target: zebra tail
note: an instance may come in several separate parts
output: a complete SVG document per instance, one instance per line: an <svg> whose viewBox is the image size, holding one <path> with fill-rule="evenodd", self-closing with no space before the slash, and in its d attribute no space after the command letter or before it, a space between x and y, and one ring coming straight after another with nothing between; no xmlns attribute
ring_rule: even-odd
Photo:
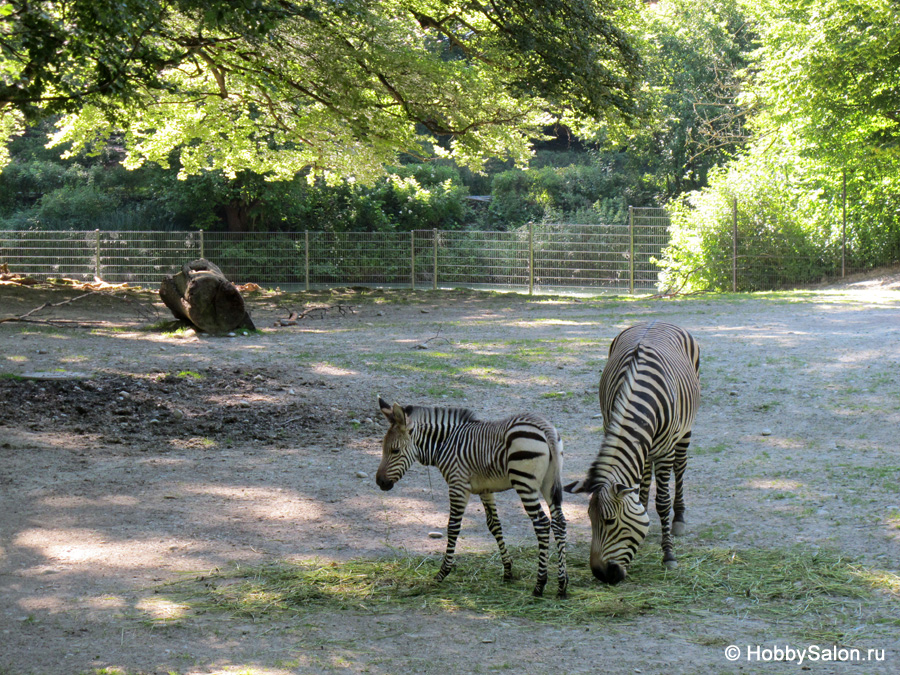
<svg viewBox="0 0 900 675"><path fill-rule="evenodd" d="M551 428L555 435L555 440L550 447L551 462L550 463L550 470L553 476L553 482L551 490L551 499L554 506L561 506L563 499L562 473L563 457L563 442L558 432L554 427ZM548 439L553 437L548 434Z"/></svg>

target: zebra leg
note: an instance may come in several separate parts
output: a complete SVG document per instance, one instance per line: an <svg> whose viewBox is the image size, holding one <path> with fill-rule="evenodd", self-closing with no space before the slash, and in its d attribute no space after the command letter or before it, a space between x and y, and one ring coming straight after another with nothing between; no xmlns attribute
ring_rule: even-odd
<svg viewBox="0 0 900 675"><path fill-rule="evenodd" d="M691 438L690 430L679 442L675 447L674 472L675 486L674 505L674 517L672 525L672 534L676 536L680 536L684 534L686 525L684 516L685 508L683 485L683 479L686 468L687 460L687 451Z"/></svg>
<svg viewBox="0 0 900 675"><path fill-rule="evenodd" d="M645 461L639 492L639 498L645 509L648 509L649 505L649 493L652 476L652 462L648 457Z"/></svg>
<svg viewBox="0 0 900 675"><path fill-rule="evenodd" d="M519 495L527 514L532 521L538 542L539 549L538 572L537 581L533 591L534 597L542 597L548 576L549 543L551 524L540 503L540 496L538 492L520 483L514 483L514 487Z"/></svg>
<svg viewBox="0 0 900 675"><path fill-rule="evenodd" d="M449 492L450 511L447 532L447 546L440 570L435 577L436 581L441 582L452 570L455 563L455 548L461 525L462 520L470 495L468 488L461 486L451 486Z"/></svg>
<svg viewBox="0 0 900 675"><path fill-rule="evenodd" d="M484 508L488 528L496 540L499 548L500 554L504 569L503 581L508 581L514 579L512 568L512 559L506 547L502 532L502 529L497 512L493 493L484 493L480 495Z"/></svg>
<svg viewBox="0 0 900 675"><path fill-rule="evenodd" d="M670 526L671 502L671 497L669 493L669 482L672 466L671 461L657 463L655 467L656 483L656 509L661 523L661 542L663 553L663 563L667 568L674 569L677 565Z"/></svg>
<svg viewBox="0 0 900 675"><path fill-rule="evenodd" d="M560 504L549 499L548 503L551 515L551 526L554 538L556 542L558 551L558 598L567 598L568 576L566 562L566 550L567 546L566 535L566 521Z"/></svg>

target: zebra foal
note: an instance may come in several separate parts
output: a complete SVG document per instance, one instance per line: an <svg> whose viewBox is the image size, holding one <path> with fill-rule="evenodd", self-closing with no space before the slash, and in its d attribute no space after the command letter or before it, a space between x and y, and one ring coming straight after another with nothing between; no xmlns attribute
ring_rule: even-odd
<svg viewBox="0 0 900 675"><path fill-rule="evenodd" d="M594 576L610 585L622 581L638 547L649 531L648 503L651 474L656 478L656 510L661 522L663 564L671 568L678 566L671 537L684 532L684 510L683 480L692 427L700 396L699 369L699 346L690 333L676 325L656 321L633 326L622 331L612 342L607 363L600 379L599 396L604 422L604 434L600 450L589 470L586 479L566 486L566 491L591 493L588 511L592 527L590 562ZM674 524L670 527L671 498L669 491L670 474L675 470Z"/></svg>
<svg viewBox="0 0 900 675"><path fill-rule="evenodd" d="M391 425L383 440L383 453L375 481L382 490L390 490L404 475L414 461L438 468L449 487L450 511L447 532L447 546L437 580L442 581L453 569L456 544L463 515L471 494L479 495L483 504L488 528L497 541L504 570L504 580L512 579L512 561L505 544L493 494L514 488L533 524L539 547L538 573L533 595L542 596L548 577L549 542L551 528L558 548L558 597L566 597L568 582L566 566L566 522L561 508L562 498L561 472L562 460L562 442L554 426L542 417L531 413L518 414L498 421L479 421L471 410L464 409L390 405L379 397L379 407ZM539 502L542 494L551 512L550 520Z"/></svg>

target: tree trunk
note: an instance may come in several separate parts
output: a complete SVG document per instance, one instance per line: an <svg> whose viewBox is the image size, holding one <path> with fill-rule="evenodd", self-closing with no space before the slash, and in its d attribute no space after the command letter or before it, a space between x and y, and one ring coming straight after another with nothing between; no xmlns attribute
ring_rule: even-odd
<svg viewBox="0 0 900 675"><path fill-rule="evenodd" d="M176 318L190 323L200 330L208 333L219 334L226 333L241 328L256 329L245 308L243 299L236 287L228 281L217 266L204 259L199 259L185 264L180 272L174 275L167 275L163 280L159 291L160 297Z"/></svg>

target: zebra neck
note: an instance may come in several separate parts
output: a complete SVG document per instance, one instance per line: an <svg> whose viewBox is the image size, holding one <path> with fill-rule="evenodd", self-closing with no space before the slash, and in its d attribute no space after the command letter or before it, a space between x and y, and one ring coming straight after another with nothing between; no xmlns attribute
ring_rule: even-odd
<svg viewBox="0 0 900 675"><path fill-rule="evenodd" d="M438 466L443 454L441 450L447 438L454 428L442 425L417 424L412 433L412 438L419 451L418 461L425 466Z"/></svg>
<svg viewBox="0 0 900 675"><path fill-rule="evenodd" d="M601 482L606 482L611 484L620 483L631 486L640 484L647 456L647 448L649 447L626 436L614 436L608 433L604 437L600 452L592 464L589 472L590 484L595 485Z"/></svg>

